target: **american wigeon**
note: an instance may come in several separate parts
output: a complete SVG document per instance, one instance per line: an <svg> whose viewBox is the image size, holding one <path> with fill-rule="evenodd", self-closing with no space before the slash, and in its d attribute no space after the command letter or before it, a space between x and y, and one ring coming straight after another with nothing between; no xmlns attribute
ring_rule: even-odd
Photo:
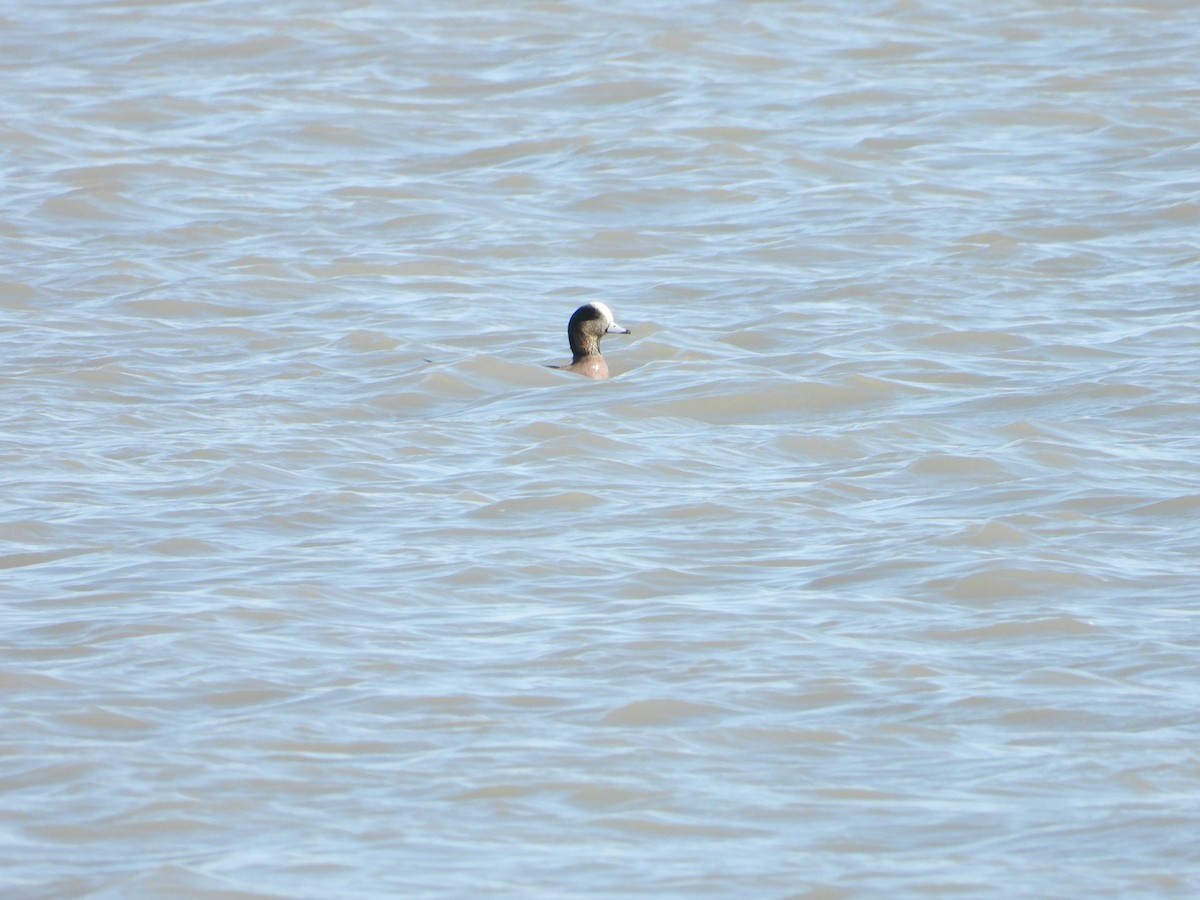
<svg viewBox="0 0 1200 900"><path fill-rule="evenodd" d="M565 366L550 366L595 379L608 379L608 367L599 350L599 340L605 333L630 334L629 330L620 326L616 323L608 306L598 301L592 301L578 308L571 317L568 324L568 337L573 356L572 364Z"/></svg>

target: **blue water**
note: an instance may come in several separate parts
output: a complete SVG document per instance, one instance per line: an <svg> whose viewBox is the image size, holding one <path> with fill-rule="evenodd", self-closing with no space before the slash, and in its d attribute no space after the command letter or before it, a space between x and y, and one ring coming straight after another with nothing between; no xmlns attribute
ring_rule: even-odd
<svg viewBox="0 0 1200 900"><path fill-rule="evenodd" d="M1162 1L1089 7L1026 1L985 8L936 3L520 4L128 4L0 4L0 377L4 486L0 508L0 888L11 897L1193 896L1200 857L1197 391L1198 10ZM596 383L545 367L567 360L566 318L587 299L603 300L633 334L603 339L612 379Z"/></svg>

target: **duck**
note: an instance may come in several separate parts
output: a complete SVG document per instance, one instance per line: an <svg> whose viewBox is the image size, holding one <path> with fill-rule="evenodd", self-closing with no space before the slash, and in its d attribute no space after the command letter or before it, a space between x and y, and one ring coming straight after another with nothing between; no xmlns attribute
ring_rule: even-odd
<svg viewBox="0 0 1200 900"><path fill-rule="evenodd" d="M631 334L630 330L617 324L609 307L602 302L592 301L579 307L571 316L568 325L568 337L573 356L571 365L550 367L574 373L597 380L607 379L609 375L607 364L599 350L600 339L605 334Z"/></svg>

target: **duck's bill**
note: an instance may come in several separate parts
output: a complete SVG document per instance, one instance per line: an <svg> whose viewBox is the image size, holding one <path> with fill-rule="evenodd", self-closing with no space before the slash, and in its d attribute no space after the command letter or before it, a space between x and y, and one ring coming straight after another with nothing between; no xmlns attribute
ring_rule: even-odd
<svg viewBox="0 0 1200 900"><path fill-rule="evenodd" d="M619 325L614 322L606 329L606 333L621 334L631 334L630 330Z"/></svg>

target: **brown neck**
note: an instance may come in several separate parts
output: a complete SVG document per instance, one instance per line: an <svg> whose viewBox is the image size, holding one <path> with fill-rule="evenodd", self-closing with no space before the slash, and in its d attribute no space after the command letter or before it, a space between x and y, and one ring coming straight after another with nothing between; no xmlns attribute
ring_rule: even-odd
<svg viewBox="0 0 1200 900"><path fill-rule="evenodd" d="M577 362L586 357L600 355L598 338L592 335L582 334L578 335L570 334L569 341L573 355L573 361Z"/></svg>

